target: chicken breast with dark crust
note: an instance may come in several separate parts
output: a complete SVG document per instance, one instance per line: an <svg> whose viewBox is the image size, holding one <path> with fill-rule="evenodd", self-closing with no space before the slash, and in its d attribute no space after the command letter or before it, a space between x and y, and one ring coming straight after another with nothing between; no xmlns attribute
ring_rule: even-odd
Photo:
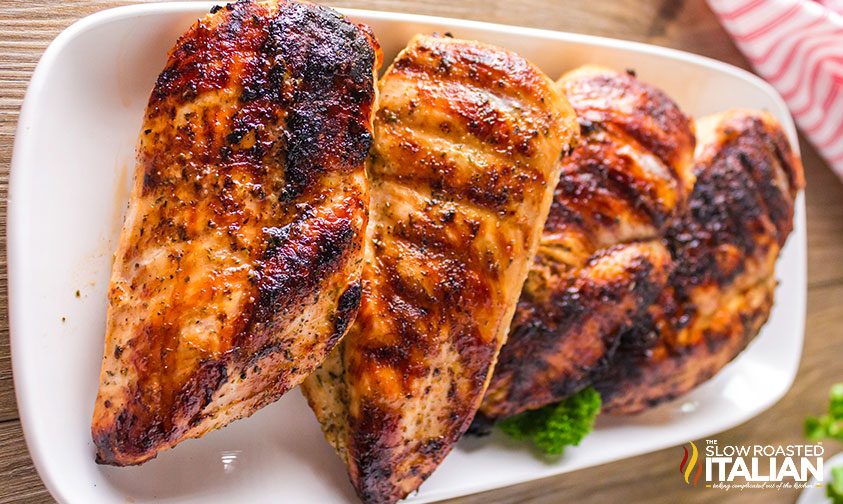
<svg viewBox="0 0 843 504"><path fill-rule="evenodd" d="M669 229L666 238L673 257L674 267L667 287L643 318L622 336L620 347L605 375L596 384L604 400L604 411L613 414L635 413L686 393L715 374L738 354L758 333L770 314L775 286L775 263L792 227L795 197L804 184L802 167L798 156L793 152L779 123L768 113L742 110L731 110L699 121L695 172L696 181L687 212Z"/></svg>
<svg viewBox="0 0 843 504"><path fill-rule="evenodd" d="M492 46L444 37L419 36L412 40L380 81L380 103L375 122L375 142L368 166L372 195L370 224L367 231L361 310L345 341L302 386L326 436L347 466L350 478L362 500L368 503L392 503L414 491L437 467L471 423L504 340L558 180L560 152L569 151L578 129L572 109L546 76L518 55Z"/></svg>
<svg viewBox="0 0 843 504"><path fill-rule="evenodd" d="M511 328L475 424L475 432L483 432L493 420L558 401L590 384L595 375L602 372L618 344L619 333L642 314L665 286L670 269L670 254L660 239L671 220L682 211L694 179L691 171L694 143L693 124L665 94L629 74L587 65L565 75L558 83L578 115L583 139L572 155L564 158L550 213Z"/></svg>
<svg viewBox="0 0 843 504"><path fill-rule="evenodd" d="M185 439L203 435L276 400L318 366L345 333L359 306L363 235L367 220L368 188L363 165L372 142L371 117L375 99L374 78L381 57L372 33L330 9L296 1L281 0L262 3L243 1L212 9L212 14L198 21L178 40L151 94L140 137L134 187L114 262L109 292L105 351L92 425L98 463L117 465L139 464Z"/></svg>

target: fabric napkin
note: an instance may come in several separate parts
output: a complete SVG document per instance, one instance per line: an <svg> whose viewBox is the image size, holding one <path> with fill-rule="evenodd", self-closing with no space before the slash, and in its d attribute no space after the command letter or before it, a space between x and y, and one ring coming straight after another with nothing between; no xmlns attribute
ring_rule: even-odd
<svg viewBox="0 0 843 504"><path fill-rule="evenodd" d="M841 178L843 178L843 0L708 0L709 4L744 55L748 58L756 72L775 87L787 103L800 129Z"/></svg>

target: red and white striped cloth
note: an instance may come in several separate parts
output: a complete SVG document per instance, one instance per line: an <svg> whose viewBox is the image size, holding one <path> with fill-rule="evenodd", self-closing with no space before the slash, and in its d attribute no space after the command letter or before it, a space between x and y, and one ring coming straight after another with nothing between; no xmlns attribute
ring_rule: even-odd
<svg viewBox="0 0 843 504"><path fill-rule="evenodd" d="M741 50L759 74L774 86L786 101L800 129L839 175L843 179L843 0L708 0L709 4Z"/></svg>

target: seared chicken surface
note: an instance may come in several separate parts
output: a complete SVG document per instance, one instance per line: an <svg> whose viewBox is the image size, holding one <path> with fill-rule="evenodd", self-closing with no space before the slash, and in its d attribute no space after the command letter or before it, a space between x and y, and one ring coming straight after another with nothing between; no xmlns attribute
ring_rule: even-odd
<svg viewBox="0 0 843 504"><path fill-rule="evenodd" d="M304 382L303 388L327 438L337 450L360 497L367 503L393 503L417 488L439 464L468 427L481 400L500 347L503 342L546 217L558 176L560 152L569 150L577 131L574 115L563 96L539 70L516 54L488 45L444 37L419 36L412 40L380 81L379 106L375 121L375 142L368 166L372 196L363 272L363 293L360 311L347 337L321 368Z"/></svg>
<svg viewBox="0 0 843 504"><path fill-rule="evenodd" d="M482 432L490 421L556 402L588 385L605 366L618 344L618 334L646 310L663 288L669 275L670 254L660 239L671 219L682 210L694 179L691 170L694 145L693 124L665 94L627 74L587 65L564 76L558 84L576 111L582 130L582 140L571 156L562 159L562 170L541 242L519 302L506 345L502 348L495 372L474 427Z"/></svg>
<svg viewBox="0 0 843 504"><path fill-rule="evenodd" d="M115 257L110 286L105 351L92 425L98 463L118 465L138 464L187 438L198 437L273 402L313 370L344 335L359 306L363 235L367 219L368 190L363 166L372 141L371 124L379 50L370 32L329 9L292 1L258 3L245 1L216 8L179 39L152 91L141 132L133 193Z"/></svg>
<svg viewBox="0 0 843 504"><path fill-rule="evenodd" d="M669 229L666 240L675 261L668 286L644 317L622 336L619 350L597 387L604 399L604 411L614 414L635 413L683 394L711 377L745 348L766 321L772 307L775 285L775 263L792 226L795 197L804 184L802 167L777 121L769 114L751 111L734 110L703 119L699 124L695 172L697 180L686 213Z"/></svg>

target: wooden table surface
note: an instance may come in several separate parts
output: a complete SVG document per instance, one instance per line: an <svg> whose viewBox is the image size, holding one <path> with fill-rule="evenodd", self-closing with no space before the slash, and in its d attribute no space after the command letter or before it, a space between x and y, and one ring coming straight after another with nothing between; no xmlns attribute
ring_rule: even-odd
<svg viewBox="0 0 843 504"><path fill-rule="evenodd" d="M805 415L824 410L829 386L843 377L843 187L812 148L802 141L803 158L807 174L808 238L808 309L805 346L798 377L789 393L771 409L742 425L716 436L722 443L785 443L802 441L802 423ZM15 404L9 345L5 251L5 214L9 167L18 113L30 76L43 50L60 31L78 19L99 10L127 3L103 0L2 0L0 7L0 502L52 502L35 471L25 446ZM418 13L527 26L628 39L686 50L747 68L747 64L702 0L519 0L333 0L331 5ZM678 447L586 470L464 498L459 503L550 502L720 502L726 495L718 491L687 488L677 475ZM766 492L754 490L728 493L729 502L794 502L795 491ZM843 448L840 444L825 443L831 454Z"/></svg>

